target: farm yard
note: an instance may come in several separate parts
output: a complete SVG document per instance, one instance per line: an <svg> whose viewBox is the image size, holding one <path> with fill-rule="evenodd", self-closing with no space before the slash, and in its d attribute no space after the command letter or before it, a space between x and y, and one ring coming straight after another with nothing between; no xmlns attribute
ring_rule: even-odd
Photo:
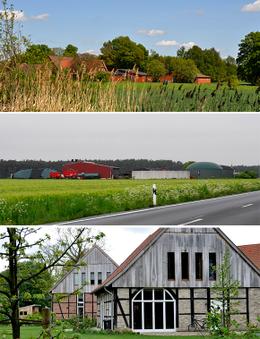
<svg viewBox="0 0 260 339"><path fill-rule="evenodd" d="M0 81L0 107L1 111L32 112L44 112L48 111L59 112L65 111L78 112L86 111L91 112L178 112L186 111L187 112L233 112L237 111L246 112L255 112L260 110L260 92L258 87L242 84L235 88L231 88L224 84L220 86L216 83L200 85L196 84L189 84L171 83L167 84L157 83L135 83L126 81L117 83L113 82L98 82L74 80L62 73L54 79L39 72L33 77L29 76L15 81L12 79L5 79L4 84Z"/></svg>
<svg viewBox="0 0 260 339"><path fill-rule="evenodd" d="M152 184L157 184L157 202L158 206L173 204L222 196L260 190L260 179L226 179L194 180L101 180L82 181L80 180L74 181L66 180L62 181L44 180L22 180L16 181L8 179L2 179L0 182L0 224L42 224L70 220L90 216L108 213L133 210L152 206Z"/></svg>

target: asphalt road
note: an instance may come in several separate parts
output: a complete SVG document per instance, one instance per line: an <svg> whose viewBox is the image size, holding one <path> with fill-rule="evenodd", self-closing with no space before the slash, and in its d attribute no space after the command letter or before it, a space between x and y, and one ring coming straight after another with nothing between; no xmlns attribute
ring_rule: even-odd
<svg viewBox="0 0 260 339"><path fill-rule="evenodd" d="M191 225L189 224L198 225L260 225L260 191L222 197L174 205L145 209L93 217L83 218L78 220L61 223L63 225Z"/></svg>

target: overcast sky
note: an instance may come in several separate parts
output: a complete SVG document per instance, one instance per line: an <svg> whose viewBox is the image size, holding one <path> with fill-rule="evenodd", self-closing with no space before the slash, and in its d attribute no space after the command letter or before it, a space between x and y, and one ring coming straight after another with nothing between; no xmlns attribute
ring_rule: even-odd
<svg viewBox="0 0 260 339"><path fill-rule="evenodd" d="M235 165L241 164L256 165L260 164L260 139L259 134L260 114L212 114L171 114L160 113L156 114L129 114L125 113L115 114L107 113L79 114L75 113L69 114L43 114L39 113L27 114L0 114L0 143L1 147L0 158L21 160L26 159L60 160L81 159L124 159L129 158L164 159L186 161L212 161L220 164Z"/></svg>
<svg viewBox="0 0 260 339"><path fill-rule="evenodd" d="M244 36L250 32L259 29L260 7L260 0L220 0L216 1L202 0L160 0L133 0L129 1L115 0L96 0L92 1L80 0L62 0L57 1L49 0L40 1L30 0L9 0L14 3L15 11L23 10L23 12L17 12L16 20L23 25L23 32L26 36L30 36L32 42L47 44L51 47L65 47L69 42L79 47L80 52L87 52L98 53L104 42L125 34L138 43L144 44L146 48L155 50L161 54L170 55L176 55L176 51L183 45L187 48L195 44L205 48L214 47L219 50L222 56L232 55L236 57L239 43Z"/></svg>
<svg viewBox="0 0 260 339"><path fill-rule="evenodd" d="M96 234L101 231L105 233L105 251L119 264L121 264L141 242L159 227L147 227L131 226L133 227L125 226L93 226L93 234ZM260 242L260 227L254 226L222 226L221 229L236 245L254 244ZM54 243L57 237L57 228L53 226L44 226L38 233L31 238L31 240L40 238L45 234L50 234L52 243ZM5 264L2 260L0 263L0 271L4 269Z"/></svg>

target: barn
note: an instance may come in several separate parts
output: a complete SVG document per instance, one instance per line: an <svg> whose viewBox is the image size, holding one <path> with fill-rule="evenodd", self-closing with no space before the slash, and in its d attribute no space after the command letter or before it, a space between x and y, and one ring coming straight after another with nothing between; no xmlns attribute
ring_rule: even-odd
<svg viewBox="0 0 260 339"><path fill-rule="evenodd" d="M188 171L179 171L161 170L148 170L144 171L132 171L132 178L135 179L143 179L141 180L148 179L190 179L190 172Z"/></svg>
<svg viewBox="0 0 260 339"><path fill-rule="evenodd" d="M127 328L139 333L155 333L187 331L189 325L196 319L205 319L207 313L219 304L216 293L212 288L219 277L214 268L222 263L225 253L229 252L231 265L230 270L231 278L239 282L238 296L229 299L229 305L236 303L238 311L232 315L232 319L237 320L242 330L249 321L255 324L260 313L260 271L219 228L162 228L158 229L145 240L94 292L97 297L98 327L103 328L118 329L122 330Z"/></svg>
<svg viewBox="0 0 260 339"><path fill-rule="evenodd" d="M57 319L66 319L76 317L86 317L95 318L97 310L96 301L96 297L91 292L109 276L118 266L99 246L95 245L84 255L81 261L82 263L80 267L76 267L69 272L59 280L51 290L52 300L52 310L56 315Z"/></svg>
<svg viewBox="0 0 260 339"><path fill-rule="evenodd" d="M68 172L72 171L76 174L74 175L89 174L98 174L101 179L113 179L118 177L119 175L119 168L117 167L100 164L92 162L83 161L77 160L73 160L72 162L65 164L62 168L62 172Z"/></svg>
<svg viewBox="0 0 260 339"><path fill-rule="evenodd" d="M233 178L234 176L234 170L232 167L223 165L219 165L215 163L209 162L195 162L188 166L187 168L190 172L190 177L196 179L201 179L222 178Z"/></svg>
<svg viewBox="0 0 260 339"><path fill-rule="evenodd" d="M198 74L195 79L195 83L198 84L211 84L211 77L203 74Z"/></svg>

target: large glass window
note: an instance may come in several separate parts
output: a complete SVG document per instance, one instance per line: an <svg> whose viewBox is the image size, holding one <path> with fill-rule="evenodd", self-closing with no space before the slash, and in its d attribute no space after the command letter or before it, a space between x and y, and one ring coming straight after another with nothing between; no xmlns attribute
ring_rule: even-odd
<svg viewBox="0 0 260 339"><path fill-rule="evenodd" d="M132 308L133 312L132 316L133 322L133 330L140 331L168 331L175 331L175 300L171 293L164 289L145 289L138 291L132 301Z"/></svg>

